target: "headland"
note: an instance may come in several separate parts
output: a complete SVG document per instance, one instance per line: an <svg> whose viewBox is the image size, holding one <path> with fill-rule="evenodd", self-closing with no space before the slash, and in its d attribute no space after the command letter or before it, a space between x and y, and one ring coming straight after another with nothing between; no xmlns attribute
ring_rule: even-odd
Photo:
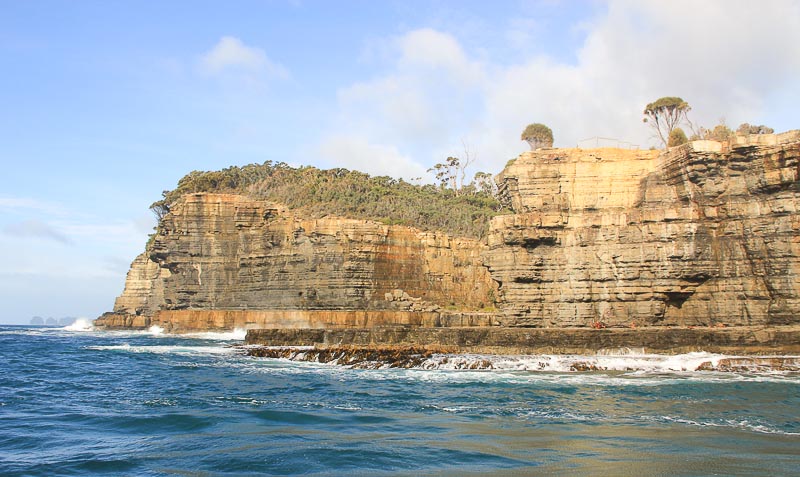
<svg viewBox="0 0 800 477"><path fill-rule="evenodd" d="M369 178L369 189L361 190L351 171L290 170L281 165L248 166L211 173L192 173L158 204L161 215L157 232L131 266L124 289L113 309L94 322L105 329L161 327L171 333L248 328L247 343L286 346L406 345L498 353L583 353L616 348L641 348L650 352L674 353L698 350L744 354L799 353L800 299L800 130L779 134L739 135L727 142L695 141L663 151L615 149L540 149L522 154L496 176L497 192L492 200L451 193L428 212L403 205L437 191L385 178ZM364 201L349 209L340 207L339 197L297 204L276 194L288 184L305 188L313 199L329 189ZM379 215L393 203L414 216ZM440 208L453 212L436 216Z"/></svg>

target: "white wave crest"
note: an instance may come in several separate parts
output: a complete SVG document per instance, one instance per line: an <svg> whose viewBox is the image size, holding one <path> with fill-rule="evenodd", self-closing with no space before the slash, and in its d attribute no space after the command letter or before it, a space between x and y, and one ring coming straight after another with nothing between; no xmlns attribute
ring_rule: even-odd
<svg viewBox="0 0 800 477"><path fill-rule="evenodd" d="M701 421L673 416L641 416L644 421L662 422L689 425L699 427L721 427L736 428L766 434L776 434L792 436L798 436L800 433L785 431L764 424L751 421L747 419L724 419L713 421L714 420Z"/></svg>
<svg viewBox="0 0 800 477"><path fill-rule="evenodd" d="M237 352L236 348L216 346L193 346L171 345L131 345L126 343L121 345L93 346L86 347L86 349L101 351L119 351L135 353L166 354L189 355L214 355L231 354Z"/></svg>
<svg viewBox="0 0 800 477"><path fill-rule="evenodd" d="M71 324L60 329L65 331L78 332L87 332L94 331L94 327L92 321L87 318L79 318Z"/></svg>
<svg viewBox="0 0 800 477"><path fill-rule="evenodd" d="M147 333L156 336L163 335L165 331L164 328L161 327L157 325L153 325L148 328Z"/></svg>
<svg viewBox="0 0 800 477"><path fill-rule="evenodd" d="M545 355L523 356L463 355L436 355L423 362L420 367L424 369L457 370L484 369L510 371L538 371L561 372L588 371L613 371L659 373L666 373L694 371L706 362L715 368L720 360L729 356L702 352L696 352L674 355L645 354L640 352L627 350L616 354L607 352L595 355Z"/></svg>

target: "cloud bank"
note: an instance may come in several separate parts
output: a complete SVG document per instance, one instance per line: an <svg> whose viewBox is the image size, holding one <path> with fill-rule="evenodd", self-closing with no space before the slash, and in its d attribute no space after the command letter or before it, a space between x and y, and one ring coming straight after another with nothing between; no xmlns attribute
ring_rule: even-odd
<svg viewBox="0 0 800 477"><path fill-rule="evenodd" d="M742 122L764 123L775 103L789 111L786 101L797 101L796 78L800 77L800 3L785 1L762 3L740 1L720 2L645 2L622 0L610 2L602 13L580 27L586 34L574 62L564 62L541 53L509 62L492 61L491 53L469 52L456 35L428 28L413 30L390 40L389 64L375 77L339 89L336 120L320 141L319 154L332 163L408 178L451 155L460 155L463 141L470 145L478 159L477 168L495 172L527 147L518 138L525 125L534 121L548 124L554 131L556 147L592 146L596 142L581 140L597 136L614 138L646 148L657 143L642 120L644 105L662 96L681 96L693 106L691 116L694 122L712 127L723 117L732 128ZM526 23L515 23L515 45L539 36L525 33ZM769 125L780 131L798 126L789 122ZM534 44L530 51L547 51Z"/></svg>

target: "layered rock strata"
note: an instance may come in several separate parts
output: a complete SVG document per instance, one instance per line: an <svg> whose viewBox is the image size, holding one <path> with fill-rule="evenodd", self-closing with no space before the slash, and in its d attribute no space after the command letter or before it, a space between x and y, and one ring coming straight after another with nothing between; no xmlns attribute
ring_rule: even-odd
<svg viewBox="0 0 800 477"><path fill-rule="evenodd" d="M397 325L409 327L522 327L553 328L624 327L629 329L702 326L773 327L800 324L800 181L800 130L778 135L741 136L730 142L696 141L664 153L615 149L543 149L522 154L498 176L501 197L514 213L494 217L485 242L368 221L329 217L312 220L278 205L235 194L186 194L160 222L159 231L145 253L133 262L125 287L112 312L98 319L96 325L110 327L143 327L158 325L172 331L243 328L367 328Z"/></svg>
<svg viewBox="0 0 800 477"><path fill-rule="evenodd" d="M475 240L369 221L338 218L305 219L273 204L233 194L187 194L160 223L158 233L146 252L133 261L123 294L116 301L114 311L98 319L97 324L108 327L143 327L158 325L174 332L241 327L344 327L401 324L424 326L492 324L487 315L459 313L457 308L475 310L490 305L497 288L479 258L485 246Z"/></svg>
<svg viewBox="0 0 800 477"><path fill-rule="evenodd" d="M456 353L549 354L592 354L600 350L616 351L633 348L646 353L683 353L699 351L740 354L775 354L800 353L800 326L769 328L739 327L721 328L678 328L656 327L637 329L545 328L493 327L440 328L400 327L395 326L357 329L256 329L248 331L245 342L251 345L332 347L343 346L419 346Z"/></svg>
<svg viewBox="0 0 800 477"><path fill-rule="evenodd" d="M600 323L607 326L778 325L798 322L800 315L800 217L797 212L800 204L800 132L740 138L732 143L696 141L661 154L654 151L592 150L545 150L523 154L499 176L503 196L517 213L493 219L485 259L493 279L499 282L506 326L587 326Z"/></svg>

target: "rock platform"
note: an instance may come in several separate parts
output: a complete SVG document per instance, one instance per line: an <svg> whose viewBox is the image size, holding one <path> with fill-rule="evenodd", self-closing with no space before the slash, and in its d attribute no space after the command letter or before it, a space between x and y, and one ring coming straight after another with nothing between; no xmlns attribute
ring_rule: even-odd
<svg viewBox="0 0 800 477"><path fill-rule="evenodd" d="M598 352L636 349L644 353L663 353L672 354L702 351L713 353L757 355L800 354L800 326L770 328L760 327L605 329L570 328L548 328L461 327L439 328L404 327L383 327L352 329L256 329L247 331L245 344L279 347L296 346L328 347L335 346L404 346L442 350L453 353L531 354L593 354Z"/></svg>

